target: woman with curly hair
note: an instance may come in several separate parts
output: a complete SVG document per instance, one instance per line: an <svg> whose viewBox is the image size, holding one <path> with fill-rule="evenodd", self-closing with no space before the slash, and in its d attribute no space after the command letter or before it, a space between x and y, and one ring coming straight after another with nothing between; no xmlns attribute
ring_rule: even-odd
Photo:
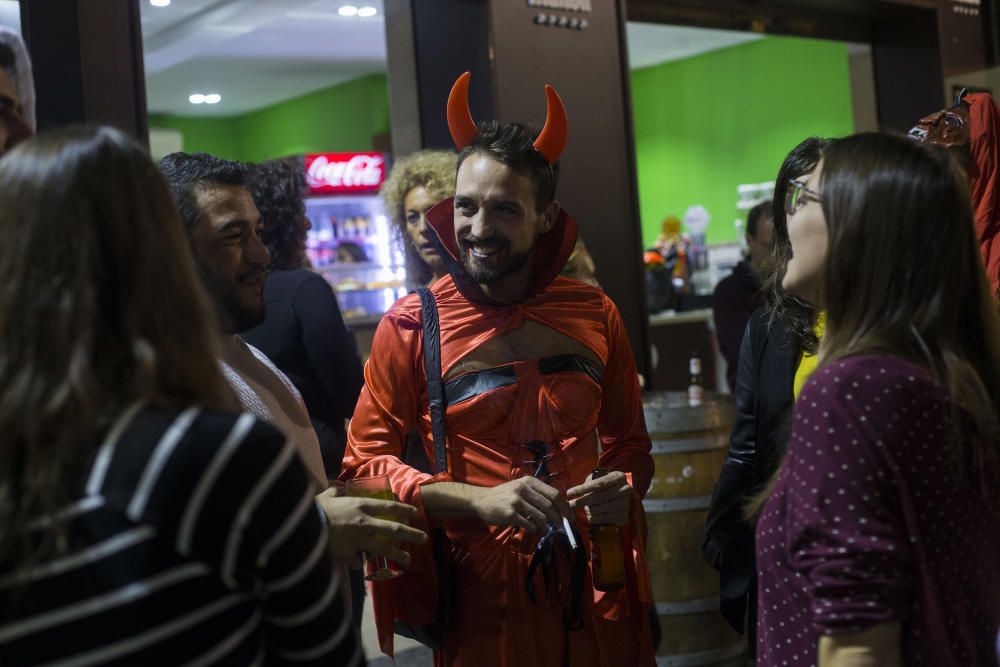
<svg viewBox="0 0 1000 667"><path fill-rule="evenodd" d="M402 158L396 163L380 191L387 214L393 223L393 228L405 252L407 286L412 289L433 283L447 273L442 259L432 240L430 230L426 220L426 212L439 202L453 195L454 191L456 170L456 154L449 151L427 150L417 152Z"/></svg>
<svg viewBox="0 0 1000 667"><path fill-rule="evenodd" d="M241 335L246 341L266 354L289 378L301 394L317 434L327 476L332 480L339 472L346 441L345 422L352 414L363 383L362 370L353 339L343 321L335 294L323 277L307 268L305 250L306 232L310 227L303 200L306 184L304 171L297 162L269 161L252 166L248 188L264 221L263 239L272 259L264 286L265 320L259 325Z"/></svg>

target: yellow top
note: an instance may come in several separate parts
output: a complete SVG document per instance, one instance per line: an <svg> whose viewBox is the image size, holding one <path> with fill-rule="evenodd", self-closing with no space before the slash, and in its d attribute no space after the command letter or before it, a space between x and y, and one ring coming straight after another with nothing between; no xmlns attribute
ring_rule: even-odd
<svg viewBox="0 0 1000 667"><path fill-rule="evenodd" d="M803 354L800 361L794 378L793 393L796 400L807 380L816 369L818 364L818 355L812 354ZM816 334L817 338L821 338L825 329L825 312L819 312L812 330Z"/></svg>

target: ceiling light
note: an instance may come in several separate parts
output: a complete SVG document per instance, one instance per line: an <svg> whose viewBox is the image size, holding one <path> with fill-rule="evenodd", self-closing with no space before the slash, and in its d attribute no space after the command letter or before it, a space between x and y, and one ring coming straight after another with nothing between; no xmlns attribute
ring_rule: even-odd
<svg viewBox="0 0 1000 667"><path fill-rule="evenodd" d="M165 7L170 6L171 0L150 0L150 4L155 7Z"/></svg>
<svg viewBox="0 0 1000 667"><path fill-rule="evenodd" d="M192 104L202 104L206 102L206 96L202 94L193 94L189 96L189 102Z"/></svg>
<svg viewBox="0 0 1000 667"><path fill-rule="evenodd" d="M338 11L339 15L347 17L358 15L359 11L357 7L352 5L345 5L340 7Z"/></svg>
<svg viewBox="0 0 1000 667"><path fill-rule="evenodd" d="M370 6L361 7L358 11L358 17L371 17L377 15L377 8Z"/></svg>
<svg viewBox="0 0 1000 667"><path fill-rule="evenodd" d="M220 103L222 99L221 94L215 93L205 95L204 100L205 104L215 104Z"/></svg>

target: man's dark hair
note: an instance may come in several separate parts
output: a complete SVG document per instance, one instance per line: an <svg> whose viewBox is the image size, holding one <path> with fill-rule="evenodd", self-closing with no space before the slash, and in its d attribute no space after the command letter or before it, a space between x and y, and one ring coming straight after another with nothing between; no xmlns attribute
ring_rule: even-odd
<svg viewBox="0 0 1000 667"><path fill-rule="evenodd" d="M14 51L7 43L0 43L0 69L3 69L11 80L16 90L17 86L17 59Z"/></svg>
<svg viewBox="0 0 1000 667"><path fill-rule="evenodd" d="M552 165L534 148L533 144L541 130L534 126L516 122L508 123L501 123L497 121L478 122L479 135L460 152L456 168L460 168L465 159L474 153L480 153L528 176L535 184L536 210L541 211L554 201L559 173L559 163Z"/></svg>
<svg viewBox="0 0 1000 667"><path fill-rule="evenodd" d="M263 237L271 258L271 269L280 270L299 268L305 240L305 231L300 221L305 214L304 194L308 188L304 168L300 163L281 160L273 160L250 166L247 186L264 223Z"/></svg>
<svg viewBox="0 0 1000 667"><path fill-rule="evenodd" d="M768 200L757 204L748 212L747 221L746 232L751 238L756 239L757 230L760 220L769 219L773 218L773 207L772 202Z"/></svg>
<svg viewBox="0 0 1000 667"><path fill-rule="evenodd" d="M230 185L246 186L248 178L248 168L244 163L223 159L204 153L191 153L175 152L159 160L158 166L168 181L176 207L188 231L200 220L200 211L197 202L197 189L204 184L225 186Z"/></svg>
<svg viewBox="0 0 1000 667"><path fill-rule="evenodd" d="M0 43L0 67L12 70L16 64L16 57L12 48L7 43Z"/></svg>

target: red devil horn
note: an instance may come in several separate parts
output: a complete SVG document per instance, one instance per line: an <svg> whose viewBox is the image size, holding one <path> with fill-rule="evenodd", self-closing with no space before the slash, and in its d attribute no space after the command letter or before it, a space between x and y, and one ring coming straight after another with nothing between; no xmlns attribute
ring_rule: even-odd
<svg viewBox="0 0 1000 667"><path fill-rule="evenodd" d="M546 120L543 128L533 145L545 158L551 164L555 164L559 159L566 145L568 133L568 123L564 106L557 92L549 84L545 88L547 99L547 111Z"/></svg>
<svg viewBox="0 0 1000 667"><path fill-rule="evenodd" d="M462 150L476 138L479 133L474 121L469 107L468 96L469 83L471 76L470 72L465 72L455 82L449 95L447 106L447 121L452 138L458 150Z"/></svg>

